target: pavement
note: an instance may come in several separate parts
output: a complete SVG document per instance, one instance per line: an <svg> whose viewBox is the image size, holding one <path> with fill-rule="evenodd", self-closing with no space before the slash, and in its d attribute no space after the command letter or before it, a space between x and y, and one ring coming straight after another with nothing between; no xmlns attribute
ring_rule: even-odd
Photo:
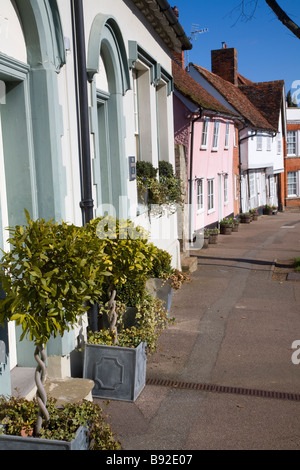
<svg viewBox="0 0 300 470"><path fill-rule="evenodd" d="M291 271L290 261L295 257L300 257L300 212L280 212L276 215L261 216L250 224L240 224L238 232L230 235L219 235L218 245L190 253L198 258L198 269L191 274L192 281L184 284L181 290L174 292L171 313L177 322L166 329L160 338L158 351L147 358L147 384L135 402L93 400L101 405L113 429L125 450L171 450L176 451L197 450L300 450L300 362L300 306L300 280L287 280L287 273ZM298 354L296 345L292 343L299 339Z"/></svg>

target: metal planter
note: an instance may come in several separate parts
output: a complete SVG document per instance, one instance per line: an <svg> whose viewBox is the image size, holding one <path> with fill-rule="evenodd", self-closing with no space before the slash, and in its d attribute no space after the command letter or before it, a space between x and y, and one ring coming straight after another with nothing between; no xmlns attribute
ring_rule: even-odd
<svg viewBox="0 0 300 470"><path fill-rule="evenodd" d="M159 278L151 278L149 279L148 279L146 284L146 288L153 297L157 297L163 301L163 307L167 310L165 311L170 312L173 292L173 290L171 286L169 281L166 281Z"/></svg>
<svg viewBox="0 0 300 470"><path fill-rule="evenodd" d="M84 354L84 362L83 377L88 378L94 381L95 385L92 391L92 396L96 398L107 399L111 399L134 402L144 388L146 380L146 343L142 342L135 348L131 348L114 346L86 344Z"/></svg>
<svg viewBox="0 0 300 470"><path fill-rule="evenodd" d="M12 436L8 435L0 435L0 450L89 450L88 428L81 426L78 430L74 439L70 442L61 440L57 440L43 439L31 437Z"/></svg>

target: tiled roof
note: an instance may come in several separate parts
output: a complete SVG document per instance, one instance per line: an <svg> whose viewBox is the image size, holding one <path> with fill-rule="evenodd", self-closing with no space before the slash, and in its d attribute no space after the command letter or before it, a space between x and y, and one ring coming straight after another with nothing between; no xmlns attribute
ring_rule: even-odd
<svg viewBox="0 0 300 470"><path fill-rule="evenodd" d="M284 83L283 79L278 81L263 82L248 84L239 86L240 89L260 112L274 127L278 128L280 112L282 106Z"/></svg>
<svg viewBox="0 0 300 470"><path fill-rule="evenodd" d="M258 130L262 130L276 132L278 129L278 120L276 125L265 117L262 113L248 98L242 90L244 86L250 87L249 83L250 81L239 75L239 83L243 81L249 84L238 87L220 77L204 68L195 64L191 64L200 74L204 78L223 96L226 100L246 121L251 128ZM265 101L271 97L265 96Z"/></svg>
<svg viewBox="0 0 300 470"><path fill-rule="evenodd" d="M215 98L211 95L202 87L174 60L172 60L172 74L174 79L174 83L175 89L179 91L182 95L198 105L203 109L212 111L227 115L233 117L237 117L238 115L228 109L224 106Z"/></svg>

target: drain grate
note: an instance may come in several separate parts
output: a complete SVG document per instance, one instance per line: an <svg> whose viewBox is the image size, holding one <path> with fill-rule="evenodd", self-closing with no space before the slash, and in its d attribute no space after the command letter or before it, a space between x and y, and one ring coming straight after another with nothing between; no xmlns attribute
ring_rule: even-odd
<svg viewBox="0 0 300 470"><path fill-rule="evenodd" d="M239 387L235 387L202 383L196 383L177 381L165 379L147 379L147 385L153 385L174 388L189 390L196 390L215 393L222 393L244 395L251 396L284 400L296 401L300 401L300 394L294 393L274 391L270 391L257 389L252 389Z"/></svg>

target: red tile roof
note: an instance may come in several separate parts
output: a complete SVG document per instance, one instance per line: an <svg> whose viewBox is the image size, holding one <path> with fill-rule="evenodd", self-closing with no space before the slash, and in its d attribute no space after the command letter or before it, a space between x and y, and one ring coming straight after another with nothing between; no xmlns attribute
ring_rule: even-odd
<svg viewBox="0 0 300 470"><path fill-rule="evenodd" d="M280 115L280 111L282 107L284 83L283 79L278 81L262 82L243 85L238 86L240 89L260 112L268 121L273 127L278 128L279 119Z"/></svg>
<svg viewBox="0 0 300 470"><path fill-rule="evenodd" d="M174 80L174 86L182 95L198 105L202 108L206 110L217 112L223 114L233 117L239 116L224 106L215 98L210 94L193 79L184 69L173 60L172 63L172 73Z"/></svg>
<svg viewBox="0 0 300 470"><path fill-rule="evenodd" d="M238 76L239 83L246 83L238 87L206 69L195 64L189 64L192 66L198 71L200 75L210 83L226 100L245 120L250 127L256 130L277 132L278 128L278 119L276 124L275 121L275 112L271 112L272 116L270 117L269 113L265 112L263 114L261 109L268 99L271 100L271 96L265 95L262 99L262 94L256 99L256 103L260 103L260 107L254 105L245 92L245 94L242 89L248 87L247 92L253 97L250 91L251 86L255 86L258 85L245 78L240 75ZM272 99L272 106L276 106L279 111L281 104ZM265 87L256 87L261 92Z"/></svg>

